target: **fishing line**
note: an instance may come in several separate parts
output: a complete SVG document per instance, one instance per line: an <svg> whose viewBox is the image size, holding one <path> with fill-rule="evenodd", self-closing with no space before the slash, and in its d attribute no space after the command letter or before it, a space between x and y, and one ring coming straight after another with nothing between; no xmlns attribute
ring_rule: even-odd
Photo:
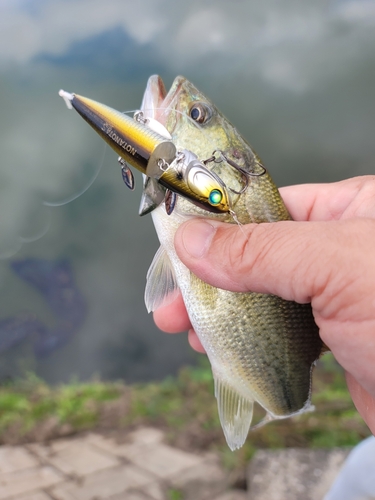
<svg viewBox="0 0 375 500"><path fill-rule="evenodd" d="M52 202L43 200L43 205L48 206L55 207L62 206L71 202L78 198L88 190L94 182L98 176L103 166L105 157L107 150L107 144L104 144L103 152L101 161L97 164L99 165L97 169L94 173L94 175L86 185L77 193L58 202ZM139 110L129 110L123 111L123 114L133 114Z"/></svg>
<svg viewBox="0 0 375 500"><path fill-rule="evenodd" d="M51 213L46 208L47 219L45 222L44 227L38 232L33 236L26 237L24 236L19 236L19 240L22 244L25 243L30 243L36 241L44 236L48 231L51 226Z"/></svg>
<svg viewBox="0 0 375 500"><path fill-rule="evenodd" d="M88 190L94 182L98 176L103 166L104 162L105 155L107 150L107 146L108 145L104 144L102 159L98 164L99 166L90 180L79 192L69 197L68 197L61 201L55 202L51 202L44 200L42 205L54 207L62 206L71 202L78 198Z"/></svg>

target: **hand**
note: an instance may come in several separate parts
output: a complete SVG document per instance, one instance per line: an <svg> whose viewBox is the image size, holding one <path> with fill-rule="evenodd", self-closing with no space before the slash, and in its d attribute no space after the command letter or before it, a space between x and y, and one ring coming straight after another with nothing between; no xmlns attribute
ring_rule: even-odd
<svg viewBox="0 0 375 500"><path fill-rule="evenodd" d="M194 219L181 226L176 234L175 245L180 259L199 277L211 285L233 291L243 292L250 291L275 294L285 299L302 303L311 302L315 319L323 340L346 371L349 390L359 411L371 429L375 430L375 197L375 175L351 179L333 184L293 186L279 190L294 220L268 224L251 224L239 227L210 220ZM192 327L180 296L174 303L154 313L155 322L162 329L169 332L186 330ZM194 332L190 330L189 341L194 349L204 352Z"/></svg>

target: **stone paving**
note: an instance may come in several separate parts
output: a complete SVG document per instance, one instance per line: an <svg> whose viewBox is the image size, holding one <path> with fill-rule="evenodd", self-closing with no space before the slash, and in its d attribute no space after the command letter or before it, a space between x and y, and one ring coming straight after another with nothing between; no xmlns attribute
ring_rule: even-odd
<svg viewBox="0 0 375 500"><path fill-rule="evenodd" d="M349 452L347 449L318 450L296 449L272 450L258 450L248 468L248 491L230 490L228 473L221 466L217 456L211 453L191 453L166 445L163 431L152 428L142 428L128 435L125 442L119 442L113 438L94 433L67 439L54 440L46 444L35 443L22 446L0 446L0 500L247 500L307 500L323 499Z"/></svg>
<svg viewBox="0 0 375 500"><path fill-rule="evenodd" d="M244 491L228 489L228 476L215 455L190 453L171 447L164 443L164 434L156 429L144 428L130 434L125 443L118 443L112 438L93 433L88 435L53 441L47 444L31 444L23 446L0 446L0 500L172 500L176 499L191 500L246 500L248 495Z"/></svg>
<svg viewBox="0 0 375 500"><path fill-rule="evenodd" d="M279 450L258 450L249 465L248 474L249 500L322 500L332 484L350 450L345 448L323 449L295 449L291 448Z"/></svg>

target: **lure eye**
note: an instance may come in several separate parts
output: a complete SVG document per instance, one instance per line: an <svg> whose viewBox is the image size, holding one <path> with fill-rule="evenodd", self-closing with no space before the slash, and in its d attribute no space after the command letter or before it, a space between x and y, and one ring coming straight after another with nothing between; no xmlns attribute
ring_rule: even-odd
<svg viewBox="0 0 375 500"><path fill-rule="evenodd" d="M213 189L210 193L208 199L210 204L214 206L216 206L220 204L223 198L223 194L218 190L217 189Z"/></svg>
<svg viewBox="0 0 375 500"><path fill-rule="evenodd" d="M208 169L203 163L198 160L192 160L188 165L185 172L185 178L190 192L189 193L190 198L194 200L199 200L202 206L207 210L216 213L230 212L229 200L224 183L221 180L214 172L208 170Z"/></svg>
<svg viewBox="0 0 375 500"><path fill-rule="evenodd" d="M205 104L200 102L196 102L191 105L190 110L190 116L195 122L200 123L200 124L205 123L211 118L212 114L212 113L209 107Z"/></svg>

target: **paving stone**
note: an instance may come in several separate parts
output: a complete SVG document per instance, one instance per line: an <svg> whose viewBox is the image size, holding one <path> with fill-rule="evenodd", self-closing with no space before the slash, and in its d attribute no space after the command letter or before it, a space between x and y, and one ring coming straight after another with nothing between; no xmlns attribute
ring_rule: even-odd
<svg viewBox="0 0 375 500"><path fill-rule="evenodd" d="M124 443L118 443L115 439L103 436L99 434L90 434L86 436L86 441L89 445L94 447L99 450L109 455L120 457L122 457L122 450L130 445L128 442Z"/></svg>
<svg viewBox="0 0 375 500"><path fill-rule="evenodd" d="M35 467L39 465L39 463L36 458L31 455L30 452L23 447L19 446L0 446L0 473L8 473L28 468Z"/></svg>
<svg viewBox="0 0 375 500"><path fill-rule="evenodd" d="M247 492L243 491L235 490L231 490L215 498L214 500L249 500L249 498Z"/></svg>
<svg viewBox="0 0 375 500"><path fill-rule="evenodd" d="M83 438L79 439L63 440L57 440L48 445L39 445L41 444L30 445L29 448L41 459L55 467L66 474L73 474L79 476L83 476L108 468L118 465L119 461L113 456L109 456L107 453L103 452L92 446Z"/></svg>
<svg viewBox="0 0 375 500"><path fill-rule="evenodd" d="M76 482L72 481L66 482L58 486L51 491L53 498L57 500L106 500L117 495L124 494L127 490L139 488L155 480L153 477L131 465L122 465L114 468L103 470L94 474L89 475ZM125 498L124 496L119 498Z"/></svg>
<svg viewBox="0 0 375 500"><path fill-rule="evenodd" d="M165 433L158 429L152 428L148 428L144 427L133 432L129 434L128 439L135 444L149 445L154 444L161 443L164 439Z"/></svg>
<svg viewBox="0 0 375 500"><path fill-rule="evenodd" d="M328 450L320 449L315 450L301 449L288 449L277 451L260 450L256 452L249 466L248 477L249 499L254 500L310 500L321 499L328 490L348 454L349 449L337 449Z"/></svg>
<svg viewBox="0 0 375 500"><path fill-rule="evenodd" d="M137 431L130 435L130 443L117 444L113 439L93 434L87 437L88 443L94 445L100 449L119 457L125 458L141 468L151 472L158 477L163 479L174 475L188 468L193 467L202 463L204 459L201 455L191 454L164 444L160 442L162 438L163 434L156 430L156 433L147 432L142 436L141 432Z"/></svg>
<svg viewBox="0 0 375 500"><path fill-rule="evenodd" d="M52 497L51 497L45 493L40 491L41 492L29 493L28 493L25 495L14 497L12 497L12 500L52 500Z"/></svg>
<svg viewBox="0 0 375 500"><path fill-rule="evenodd" d="M169 483L175 488L181 491L184 500L197 500L212 499L224 491L228 486L228 475L216 461L214 462L205 462L201 463L197 466L184 470L183 473L169 479Z"/></svg>
<svg viewBox="0 0 375 500"><path fill-rule="evenodd" d="M151 472L160 478L165 479L202 463L202 458L198 455L194 455L166 445L162 444L155 446L134 445L124 446L121 450L121 455L139 467Z"/></svg>
<svg viewBox="0 0 375 500"><path fill-rule="evenodd" d="M166 491L167 490L166 486L162 483L158 481L150 484L142 488L142 491L146 493L149 497L147 498L151 498L154 500L165 500L166 496L167 496Z"/></svg>
<svg viewBox="0 0 375 500"><path fill-rule="evenodd" d="M130 433L127 437L127 442L119 444L115 440L96 433L91 433L85 437L87 442L88 443L95 446L109 453L114 454L121 455L121 449L130 445L128 444L139 445L157 445L163 441L165 435L161 430L150 428L142 428Z"/></svg>
<svg viewBox="0 0 375 500"><path fill-rule="evenodd" d="M134 492L126 492L119 495L112 496L107 500L150 500L150 497L145 495L140 492L136 492L132 491ZM163 497L163 500L165 500L165 497Z"/></svg>
<svg viewBox="0 0 375 500"><path fill-rule="evenodd" d="M6 499L18 495L35 492L38 490L55 485L63 480L62 476L56 472L53 468L45 466L26 469L10 473L0 474L0 500Z"/></svg>

